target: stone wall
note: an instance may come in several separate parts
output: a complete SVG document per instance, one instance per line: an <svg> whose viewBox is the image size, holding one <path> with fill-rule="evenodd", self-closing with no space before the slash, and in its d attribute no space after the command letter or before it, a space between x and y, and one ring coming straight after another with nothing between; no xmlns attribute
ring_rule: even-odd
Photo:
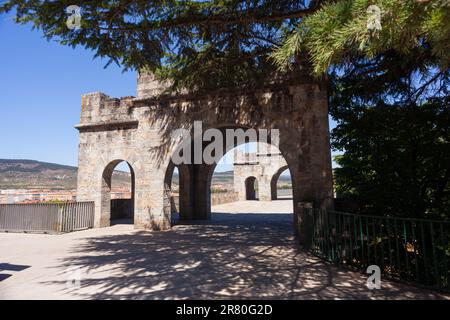
<svg viewBox="0 0 450 320"><path fill-rule="evenodd" d="M235 192L219 192L217 193L211 193L211 205L213 206L228 203L234 202L238 201L238 194ZM178 212L179 208L179 197L179 195L172 196L172 202L173 210L177 212Z"/></svg>
<svg viewBox="0 0 450 320"><path fill-rule="evenodd" d="M282 82L263 84L258 88L249 89L243 88L224 89L213 92L162 94L164 85L160 85L150 76L141 75L138 80L138 97L111 98L101 93L85 94L82 98L80 123L76 127L79 131L79 161L77 201L95 201L95 227L101 227L110 225L110 199L111 175L116 165L125 160L133 170L135 206L134 211L136 228L159 230L171 228L170 211L165 209L171 202L166 200L168 194L165 186L166 174L170 166L172 154L181 143L170 138L174 129L183 128L191 129L194 121L203 121L203 129L214 128L221 130L232 128L278 129L280 133L279 149L290 169L293 185L294 210L298 210L297 202L306 201L311 202L320 207L332 207L331 155L329 143L328 110L328 99L325 84L304 76L300 71L297 76ZM183 187L180 191L183 204L180 216L190 219L209 219L211 205L210 184L215 165L201 164L187 164L183 170ZM269 190L260 190L260 196L269 197Z"/></svg>
<svg viewBox="0 0 450 320"><path fill-rule="evenodd" d="M235 150L234 157L234 190L238 195L238 200L249 200L247 197L246 183L247 179L252 177L256 179L258 187L258 199L264 201L277 200L277 193L276 184L281 173L288 168L287 164L279 149L271 145L264 143L257 143L257 151L253 153L245 153L237 149Z"/></svg>

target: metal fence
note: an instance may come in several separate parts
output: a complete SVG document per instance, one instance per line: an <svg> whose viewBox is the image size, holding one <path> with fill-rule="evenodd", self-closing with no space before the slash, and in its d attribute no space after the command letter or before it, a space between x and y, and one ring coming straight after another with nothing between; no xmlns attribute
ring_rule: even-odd
<svg viewBox="0 0 450 320"><path fill-rule="evenodd" d="M94 202L76 202L72 203L38 204L0 204L0 231L13 232L33 232L56 233L61 233L81 230L93 227L94 219Z"/></svg>
<svg viewBox="0 0 450 320"><path fill-rule="evenodd" d="M400 279L438 288L450 290L450 222L420 219L387 217L355 214L306 208L306 212L313 226L311 248L314 254L335 263L341 263L359 268L365 268L370 265L378 265L385 276Z"/></svg>

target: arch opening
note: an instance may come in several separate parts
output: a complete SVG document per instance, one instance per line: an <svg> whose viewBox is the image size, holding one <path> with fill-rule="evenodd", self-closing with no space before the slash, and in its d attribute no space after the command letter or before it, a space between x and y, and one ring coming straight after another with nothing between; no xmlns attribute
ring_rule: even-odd
<svg viewBox="0 0 450 320"><path fill-rule="evenodd" d="M290 171L287 165L282 167L278 170L275 173L272 177L271 182L271 200L291 200L293 196L292 181Z"/></svg>
<svg viewBox="0 0 450 320"><path fill-rule="evenodd" d="M246 200L258 200L257 191L258 193L258 184L257 180L254 176L250 176L245 179L245 190Z"/></svg>
<svg viewBox="0 0 450 320"><path fill-rule="evenodd" d="M176 224L179 220L189 220L192 216L192 196L191 192L192 188L191 183L191 174L189 165L184 164L176 165L171 161L166 170L164 181L164 214L169 217L172 225Z"/></svg>
<svg viewBox="0 0 450 320"><path fill-rule="evenodd" d="M251 219L255 218L267 221L273 218L277 220L281 218L287 221L292 221L293 209L293 200L289 201L271 201L271 180L273 176L280 167L279 160L282 159L281 165L288 169L287 163L279 150L273 146L257 141L238 145L231 149L222 157L218 163L210 167L210 178L208 182L208 188L211 192L209 200L208 208L212 217L222 218L224 214L228 214L232 213L234 218L247 216ZM279 176L284 170L278 173Z"/></svg>
<svg viewBox="0 0 450 320"><path fill-rule="evenodd" d="M101 225L104 226L118 224L134 224L135 190L135 176L134 171L129 162L120 159L110 162L105 168L102 175L102 199L101 204L102 208Z"/></svg>
<svg viewBox="0 0 450 320"><path fill-rule="evenodd" d="M190 164L178 165L179 169L184 166L184 170L179 171L180 186L179 191L179 220L203 220L212 218L212 206L250 199L258 199L263 202L271 202L271 179L274 173L274 168L278 169L282 166L287 164L285 159L280 150L270 143L271 139L270 132L260 138L259 134L245 137L245 139L235 139L233 144L229 144L223 139L223 154L213 154L214 163L194 163L194 143L191 139L191 152L189 156L192 160ZM239 190L235 187L233 175L234 150L239 148L247 151L256 150L262 160L261 164L263 168L261 172L247 172L240 177ZM249 129L241 126L223 126L216 128L226 136L226 129ZM206 142L204 140L201 147L202 153L216 140ZM170 196L165 191L165 205L169 211ZM292 214L294 205L287 202L288 207L287 211ZM255 179L247 180L248 197L246 197L246 186L245 179L251 176ZM283 163L274 165L271 160L282 159ZM225 158L232 164L227 167L222 165ZM182 171L186 171L185 185L182 181ZM170 162L166 172L169 172L174 163ZM184 144L183 154L188 149ZM169 189L166 182L165 190ZM166 174L166 179L171 174ZM273 152L276 156L270 156ZM179 151L175 149L174 154Z"/></svg>

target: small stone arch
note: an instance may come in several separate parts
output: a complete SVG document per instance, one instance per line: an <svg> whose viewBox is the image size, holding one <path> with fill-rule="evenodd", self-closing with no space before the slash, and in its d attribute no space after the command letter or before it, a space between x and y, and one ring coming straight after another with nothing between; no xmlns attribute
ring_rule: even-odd
<svg viewBox="0 0 450 320"><path fill-rule="evenodd" d="M97 221L97 224L102 227L109 226L111 225L111 191L112 175L115 169L119 163L124 162L127 164L130 170L131 180L131 207L130 209L134 220L135 194L135 172L132 166L129 161L124 160L120 159L117 159L110 162L104 167L101 178L101 189L100 214L99 221Z"/></svg>
<svg viewBox="0 0 450 320"><path fill-rule="evenodd" d="M277 190L277 183L280 176L286 169L289 169L288 165L285 165L277 170L273 176L272 176L270 184L271 190L271 198L272 200L276 200L278 199Z"/></svg>
<svg viewBox="0 0 450 320"><path fill-rule="evenodd" d="M245 179L246 201L247 200L257 200L257 191L256 189L257 181L256 177L252 176L250 176Z"/></svg>

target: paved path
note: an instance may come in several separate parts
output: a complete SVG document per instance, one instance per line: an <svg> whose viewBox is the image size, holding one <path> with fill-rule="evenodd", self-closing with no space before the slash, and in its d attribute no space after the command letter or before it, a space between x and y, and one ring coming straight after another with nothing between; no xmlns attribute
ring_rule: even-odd
<svg viewBox="0 0 450 320"><path fill-rule="evenodd" d="M382 281L383 290L371 291L365 287L366 275L331 266L308 254L298 251L292 232L291 221L292 201L281 200L268 203L249 201L217 206L212 210L225 213L213 213L213 220L193 225L177 225L171 231L161 232L134 231L131 225L117 225L107 228L89 230L62 235L10 234L0 234L0 267L4 280L0 280L0 299L178 299L195 298L199 299L256 298L297 299L430 299L443 298L439 294L392 282ZM79 267L81 275L80 288L67 286L68 268Z"/></svg>

